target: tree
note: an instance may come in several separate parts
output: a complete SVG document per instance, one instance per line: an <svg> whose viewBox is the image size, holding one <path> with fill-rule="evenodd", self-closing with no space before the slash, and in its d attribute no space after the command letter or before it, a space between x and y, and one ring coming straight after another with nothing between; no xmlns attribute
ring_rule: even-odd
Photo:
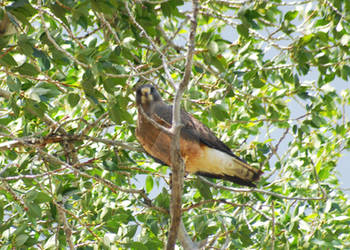
<svg viewBox="0 0 350 250"><path fill-rule="evenodd" d="M101 1L88 0L76 1L65 0L47 1L16 0L2 2L0 32L1 123L0 218L0 243L3 248L58 248L83 249L102 248L159 249L167 245L171 250L177 237L177 245L191 250L196 247L229 249L252 248L293 248L322 249L350 247L350 202L339 186L336 170L337 163L344 152L350 148L350 124L346 115L350 100L350 90L339 86L340 81L350 81L350 2L337 0L309 1L234 1L222 0L185 2L181 0ZM185 177L179 210L182 214L177 223L171 220L171 191L181 191L181 186L169 190L169 169L156 163L146 155L135 139L136 114L134 87L144 83L153 83L170 103L174 100L212 129L234 152L252 165L262 169L264 173L256 189L237 187L229 182L190 176Z"/></svg>

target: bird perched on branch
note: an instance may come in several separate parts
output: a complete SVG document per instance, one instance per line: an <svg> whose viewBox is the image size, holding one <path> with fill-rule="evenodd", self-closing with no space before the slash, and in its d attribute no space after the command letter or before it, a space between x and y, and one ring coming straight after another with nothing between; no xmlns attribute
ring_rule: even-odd
<svg viewBox="0 0 350 250"><path fill-rule="evenodd" d="M183 126L180 133L180 152L185 164L185 172L203 176L228 180L241 185L255 187L254 181L257 181L262 173L262 171L251 166L234 154L229 147L219 140L209 128L185 111L181 109L181 122ZM171 166L170 153L170 148L172 136L161 127L171 128L172 122L172 106L165 103L157 90L154 86L147 84L139 87L136 91L136 102L138 110L138 117L136 133L136 137L146 152L158 162L165 165Z"/></svg>

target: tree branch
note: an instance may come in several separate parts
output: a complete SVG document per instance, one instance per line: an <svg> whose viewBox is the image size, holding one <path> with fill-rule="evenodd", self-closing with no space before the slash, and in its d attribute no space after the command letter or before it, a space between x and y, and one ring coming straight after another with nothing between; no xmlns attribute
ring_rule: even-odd
<svg viewBox="0 0 350 250"><path fill-rule="evenodd" d="M176 93L174 101L172 114L173 120L172 128L171 129L174 135L171 142L171 147L172 179L171 202L170 208L171 214L171 222L169 235L167 245L167 249L170 250L174 249L178 235L180 223L181 223L181 202L183 185L184 167L184 163L180 153L180 132L183 125L181 124L180 107L182 96L188 85L190 80L192 67L192 63L195 46L195 37L197 25L198 0L192 0L192 9L191 27L188 41L189 45L187 53L184 76ZM196 248L193 243L192 243L192 249ZM183 230L181 230L181 236L183 236Z"/></svg>
<svg viewBox="0 0 350 250"><path fill-rule="evenodd" d="M211 186L215 187L215 188L227 190L235 192L243 192L247 193L252 192L256 192L272 196L282 199L291 200L307 201L314 200L322 200L326 199L326 196L324 196L323 192L321 197L301 197L285 196L274 192L268 191L262 189L254 188L235 188L218 185L214 183L209 181L205 178L200 176L197 177L200 178L200 179Z"/></svg>
<svg viewBox="0 0 350 250"><path fill-rule="evenodd" d="M74 165L71 165L65 162L54 156L53 156L37 147L38 152L41 156L48 161L57 164L64 166L70 169L75 173L81 176L85 177L89 179L94 179L94 180L107 186L115 193L118 191L129 193L137 193L139 194L144 192L143 188L139 190L133 189L129 189L120 187L116 185L110 181L97 176L93 176L86 173L74 167Z"/></svg>
<svg viewBox="0 0 350 250"><path fill-rule="evenodd" d="M144 152L144 150L138 145L140 144L125 142L117 140L113 140L100 138L88 136L83 137L94 142L105 143L103 144L114 146L121 147L121 148L133 151L140 152Z"/></svg>
<svg viewBox="0 0 350 250"><path fill-rule="evenodd" d="M181 219L179 226L178 236L177 236L179 241L183 248L183 249L188 250L195 250L199 249L199 247L198 243L193 242L189 236L186 231L186 229L184 225L182 220Z"/></svg>
<svg viewBox="0 0 350 250"><path fill-rule="evenodd" d="M10 176L6 177L2 177L0 176L0 181L10 181L24 179L35 179L47 176L60 175L64 175L68 173L64 172L63 171L67 169L67 167L63 167L55 170L46 172L41 174L36 174L22 175ZM1 176L2 173L0 173Z"/></svg>
<svg viewBox="0 0 350 250"><path fill-rule="evenodd" d="M192 209L194 209L209 203L214 203L218 204L220 203L229 205L233 207L237 207L246 208L246 207L251 209L255 212L261 215L267 219L270 220L272 220L273 219L256 208L254 206L247 203L238 203L230 202L224 199L212 199L210 200L204 200L200 202L194 204L190 206L183 208L182 211L188 211Z"/></svg>
<svg viewBox="0 0 350 250"><path fill-rule="evenodd" d="M69 249L74 250L75 248L72 239L72 230L70 225L68 222L67 217L64 210L63 211L62 206L60 206L56 205L58 211L59 217L63 225L64 230L66 238L67 244L68 242Z"/></svg>
<svg viewBox="0 0 350 250"><path fill-rule="evenodd" d="M48 144L64 142L81 141L87 140L92 141L98 143L103 143L111 146L120 147L127 150L139 152L145 152L138 144L134 143L130 143L117 140L113 140L81 135L50 135L43 137L37 137L33 136L29 137L23 137L13 138L13 140L0 143L0 151L8 150L13 148L26 146L27 147L36 147L43 146Z"/></svg>
<svg viewBox="0 0 350 250"><path fill-rule="evenodd" d="M88 225L88 224L84 222L77 216L71 211L67 209L58 202L56 201L58 200L53 199L52 201L55 206L56 206L59 211L60 216L63 215L66 217L67 214L74 218L77 221L88 230L90 234L100 242L102 242L101 238L97 235L96 234ZM69 227L67 230L71 230ZM66 232L66 227L65 230ZM68 224L67 226L69 226ZM75 249L74 247L73 249Z"/></svg>

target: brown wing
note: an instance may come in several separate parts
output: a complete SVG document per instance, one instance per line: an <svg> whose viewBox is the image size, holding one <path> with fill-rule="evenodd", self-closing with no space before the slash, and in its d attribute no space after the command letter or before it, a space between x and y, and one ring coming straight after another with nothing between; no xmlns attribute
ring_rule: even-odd
<svg viewBox="0 0 350 250"><path fill-rule="evenodd" d="M187 112L181 109L181 120L184 126L181 132L182 136L189 139L199 141L212 148L219 150L228 154L238 159L243 160L233 154L233 153L228 146L224 144L221 140L217 138L213 132L206 126L191 115ZM168 105L162 101L161 103L157 104L154 109L154 113L163 120L172 125L172 105Z"/></svg>

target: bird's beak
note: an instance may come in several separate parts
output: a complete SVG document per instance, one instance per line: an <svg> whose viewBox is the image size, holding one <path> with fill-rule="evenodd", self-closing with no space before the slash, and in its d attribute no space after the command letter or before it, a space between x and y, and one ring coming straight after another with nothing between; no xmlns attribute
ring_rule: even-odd
<svg viewBox="0 0 350 250"><path fill-rule="evenodd" d="M141 91L141 103L143 104L147 104L145 103L149 102L153 101L153 96L151 94L151 89L148 87L144 87L146 88L142 88Z"/></svg>

